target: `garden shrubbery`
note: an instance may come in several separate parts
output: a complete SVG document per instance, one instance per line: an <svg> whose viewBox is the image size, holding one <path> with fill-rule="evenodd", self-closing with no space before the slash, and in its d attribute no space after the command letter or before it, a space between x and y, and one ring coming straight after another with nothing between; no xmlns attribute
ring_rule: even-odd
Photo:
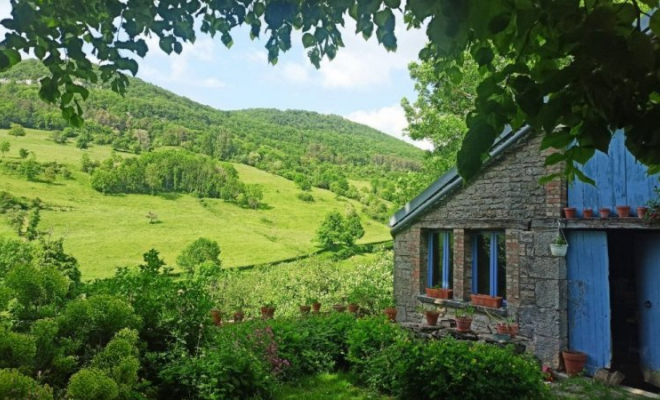
<svg viewBox="0 0 660 400"><path fill-rule="evenodd" d="M527 357L515 356L511 350L450 340L421 342L380 314L382 303L391 299L392 281L390 253L384 251L366 264L345 271L327 261L311 260L294 264L298 269L265 270L244 275L223 271L214 256L176 276L153 250L144 255L144 264L135 269L120 268L113 278L82 284L75 259L63 253L61 242L39 241L31 242L0 242L0 248L17 250L0 258L0 398L13 399L198 399L224 399L273 398L280 384L323 372L351 370L363 384L399 398L483 398L538 398L545 393L538 365ZM260 320L254 313L247 322L213 326L209 312L216 307L239 307L241 290L275 305L280 312L275 320ZM299 317L298 305L314 298L324 301L328 310L333 302L356 301L364 307L364 319L348 313L324 313Z"/></svg>

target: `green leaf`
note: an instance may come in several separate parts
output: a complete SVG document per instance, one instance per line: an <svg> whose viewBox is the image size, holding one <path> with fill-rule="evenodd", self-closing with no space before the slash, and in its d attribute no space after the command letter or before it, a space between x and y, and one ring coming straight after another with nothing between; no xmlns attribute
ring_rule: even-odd
<svg viewBox="0 0 660 400"><path fill-rule="evenodd" d="M565 161L566 157L563 153L554 153L546 157L544 164L545 166L549 166L557 164L563 161Z"/></svg>
<svg viewBox="0 0 660 400"><path fill-rule="evenodd" d="M429 16L433 15L437 9L439 1L434 0L408 0L406 4L406 9L409 9L418 20L422 21Z"/></svg>
<svg viewBox="0 0 660 400"><path fill-rule="evenodd" d="M506 29L510 22L511 18L511 14L507 12L503 12L494 17L489 23L488 27L491 33L496 34Z"/></svg>
<svg viewBox="0 0 660 400"><path fill-rule="evenodd" d="M398 9L399 8L401 4L401 0L385 0L384 2L387 7Z"/></svg>
<svg viewBox="0 0 660 400"><path fill-rule="evenodd" d="M494 57L494 55L493 50L489 47L482 47L477 50L475 54L475 61L481 66L489 64L493 61Z"/></svg>
<svg viewBox="0 0 660 400"><path fill-rule="evenodd" d="M307 32L303 35L302 40L304 48L308 48L312 47L316 45L316 41L315 37L311 33Z"/></svg>

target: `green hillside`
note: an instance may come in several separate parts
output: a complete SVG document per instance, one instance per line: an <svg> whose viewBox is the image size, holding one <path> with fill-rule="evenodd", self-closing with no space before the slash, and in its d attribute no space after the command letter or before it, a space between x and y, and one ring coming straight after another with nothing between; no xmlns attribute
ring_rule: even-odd
<svg viewBox="0 0 660 400"><path fill-rule="evenodd" d="M54 237L65 237L66 250L79 260L85 279L109 276L117 266L137 264L146 250L156 247L170 265L185 245L202 236L218 241L222 249L221 257L225 266L236 266L274 261L309 253L317 249L311 240L322 218L331 210L345 211L350 203L359 211L359 202L339 198L327 190L311 189L315 202L303 202L296 197L300 191L293 182L247 165L234 164L242 181L248 184L259 184L263 186L265 208L255 210L243 208L219 199L200 199L187 194L165 193L158 195L104 195L91 188L89 175L80 171L80 159L85 151L92 159L101 160L109 157L112 151L110 146L93 146L86 150L77 149L74 144L56 144L52 139L52 133L27 129L27 136L19 137L9 136L5 130L0 130L0 142L8 141L12 148L0 161L4 165L21 160L17 154L22 147L34 153L38 162L54 161L64 164L73 174L69 180L59 178L52 182L31 181L0 168L0 190L32 199L38 197L46 203L46 208L41 213L40 231L51 232ZM371 242L390 239L387 227L363 215L361 219L367 233L361 242ZM5 219L0 217L0 237L17 237ZM148 211L157 214L161 223L150 225L146 217Z"/></svg>

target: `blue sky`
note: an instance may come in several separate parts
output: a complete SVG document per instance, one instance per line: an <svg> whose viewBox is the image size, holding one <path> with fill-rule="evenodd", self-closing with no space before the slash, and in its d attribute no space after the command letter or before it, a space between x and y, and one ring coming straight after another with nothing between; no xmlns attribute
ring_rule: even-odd
<svg viewBox="0 0 660 400"><path fill-rule="evenodd" d="M233 32L234 46L227 50L219 39L200 34L194 45L186 44L181 55L167 55L159 49L157 39L147 39L150 51L144 59L138 61L140 66L138 77L201 103L223 110L229 110L259 107L285 109L301 109L340 115L401 138L406 122L400 103L401 97L416 98L407 70L408 63L415 60L427 37L422 30L406 31L399 17L396 23L400 49L393 53L388 52L373 38L368 41L354 34L354 26L350 20L342 32L346 47L341 49L333 61L324 60L320 70L316 70L308 60L297 33L293 48L281 56L276 66L268 64L264 38L250 41L247 29L237 29ZM0 19L9 16L10 6L4 0L0 0ZM426 143L415 143L420 147L429 148Z"/></svg>

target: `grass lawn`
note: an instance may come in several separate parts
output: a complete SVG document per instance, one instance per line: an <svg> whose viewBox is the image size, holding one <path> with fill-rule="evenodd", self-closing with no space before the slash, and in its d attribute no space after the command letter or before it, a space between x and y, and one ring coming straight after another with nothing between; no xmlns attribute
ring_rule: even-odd
<svg viewBox="0 0 660 400"><path fill-rule="evenodd" d="M551 385L551 391L553 398L558 399L601 400L621 400L630 399L637 400L648 399L648 397L633 394L618 387L608 387L596 382L592 379L577 377L557 381Z"/></svg>
<svg viewBox="0 0 660 400"><path fill-rule="evenodd" d="M268 207L261 210L249 210L215 199L200 199L187 195L104 195L91 188L88 175L79 171L79 162L83 152L72 143L60 146L52 141L48 132L27 130L27 136L14 138L0 129L0 141L10 141L11 149L3 160L18 160L18 149L25 148L34 152L38 161L55 161L66 164L73 173L73 180L58 179L55 183L29 182L22 177L9 175L0 168L0 189L15 195L31 198L40 197L50 208L42 212L40 230L52 232L54 237L65 236L65 250L75 256L80 263L84 279L106 277L112 274L116 266L135 265L141 261L141 255L152 247L158 249L168 264L174 264L176 257L186 245L200 237L206 237L218 241L222 250L221 258L224 266L230 267L271 262L310 253L318 249L312 241L314 233L324 216L332 210L344 211L351 203L359 211L361 207L357 202L338 198L331 192L318 189L311 191L316 201L308 204L296 198L298 191L293 182L251 167L239 164L235 166L244 182L261 184L264 188L264 200ZM366 233L360 244L391 239L388 228L363 215L362 220ZM110 147L94 146L88 152L93 159L103 159L111 154ZM16 237L4 219L0 217L0 237ZM150 211L158 215L161 223L150 225L145 216Z"/></svg>
<svg viewBox="0 0 660 400"><path fill-rule="evenodd" d="M326 373L307 378L295 384L284 386L281 391L275 398L279 400L382 400L390 399L391 398L370 391L355 385L353 377L349 374L343 373Z"/></svg>

